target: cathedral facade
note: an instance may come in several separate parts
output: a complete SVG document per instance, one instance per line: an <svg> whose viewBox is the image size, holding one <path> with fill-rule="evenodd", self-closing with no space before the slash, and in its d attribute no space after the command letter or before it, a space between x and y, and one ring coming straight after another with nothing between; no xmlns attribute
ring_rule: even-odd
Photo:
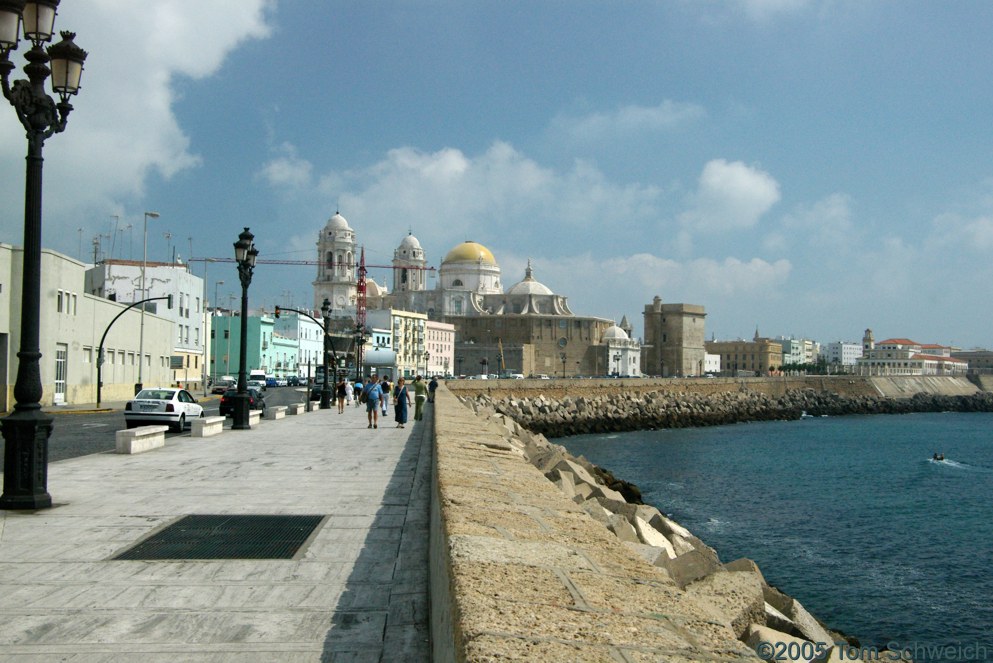
<svg viewBox="0 0 993 663"><path fill-rule="evenodd" d="M491 250L475 241L464 241L449 250L438 267L434 288L428 287L429 268L426 254L417 238L408 233L393 252L391 289L367 279L366 304L367 310L392 309L425 314L428 319L455 325L455 371L470 374L479 372L565 375L638 374L640 343L628 337L631 329L621 330L610 319L574 315L565 296L557 294L535 278L533 264L529 261L523 279L504 291L501 269ZM357 297L356 235L342 215L335 213L321 231L317 244L320 263L314 285L315 308L328 298L336 312L354 315Z"/></svg>

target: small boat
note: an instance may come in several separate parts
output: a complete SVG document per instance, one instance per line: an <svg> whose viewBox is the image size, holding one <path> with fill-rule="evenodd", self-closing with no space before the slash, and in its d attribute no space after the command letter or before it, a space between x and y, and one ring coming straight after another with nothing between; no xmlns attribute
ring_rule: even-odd
<svg viewBox="0 0 993 663"><path fill-rule="evenodd" d="M941 462L945 460L945 457L943 453L934 453L932 459L933 461L937 462Z"/></svg>
<svg viewBox="0 0 993 663"><path fill-rule="evenodd" d="M801 412L800 418L803 419L814 418L814 415L808 414L805 410Z"/></svg>

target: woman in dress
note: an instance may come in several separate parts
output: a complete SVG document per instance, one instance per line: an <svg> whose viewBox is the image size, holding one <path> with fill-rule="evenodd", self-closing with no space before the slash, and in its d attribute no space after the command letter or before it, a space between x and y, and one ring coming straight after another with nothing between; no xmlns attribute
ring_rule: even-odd
<svg viewBox="0 0 993 663"><path fill-rule="evenodd" d="M395 418L397 424L396 428L404 428L408 418L408 406L411 402L409 394L403 377L399 377L393 394Z"/></svg>

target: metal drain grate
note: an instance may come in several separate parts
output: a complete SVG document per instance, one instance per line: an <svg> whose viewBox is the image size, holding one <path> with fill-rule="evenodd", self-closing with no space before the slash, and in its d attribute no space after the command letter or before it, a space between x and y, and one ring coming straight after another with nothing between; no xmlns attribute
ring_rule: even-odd
<svg viewBox="0 0 993 663"><path fill-rule="evenodd" d="M183 518L113 558L119 560L238 559L292 559L325 516L221 515L190 515Z"/></svg>

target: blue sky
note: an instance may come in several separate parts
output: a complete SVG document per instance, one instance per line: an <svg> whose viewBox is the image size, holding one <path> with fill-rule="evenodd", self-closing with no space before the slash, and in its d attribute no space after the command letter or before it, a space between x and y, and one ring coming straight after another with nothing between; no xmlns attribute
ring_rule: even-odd
<svg viewBox="0 0 993 663"><path fill-rule="evenodd" d="M171 0L63 0L56 28L74 30L90 54L68 131L49 140L46 150L44 245L74 256L92 256L92 238L103 233L103 253L140 258L143 210L162 214L149 224L149 259L194 255L227 257L242 226L251 226L263 259L315 259L316 234L337 208L350 221L373 264L388 264L403 235L412 230L436 267L449 248L469 238L494 251L507 287L520 279L530 257L538 279L569 299L576 314L630 319L641 336L641 311L655 297L707 307L707 335L723 339L763 334L857 341L869 326L879 339L896 336L965 347L993 347L988 293L993 275L993 61L989 47L993 3L850 0L465 1ZM24 136L10 109L0 124L0 241L22 243ZM253 305L309 304L314 268L259 265L251 291ZM213 265L207 291L219 280L221 300L238 282L232 266ZM370 270L383 283L387 270Z"/></svg>

